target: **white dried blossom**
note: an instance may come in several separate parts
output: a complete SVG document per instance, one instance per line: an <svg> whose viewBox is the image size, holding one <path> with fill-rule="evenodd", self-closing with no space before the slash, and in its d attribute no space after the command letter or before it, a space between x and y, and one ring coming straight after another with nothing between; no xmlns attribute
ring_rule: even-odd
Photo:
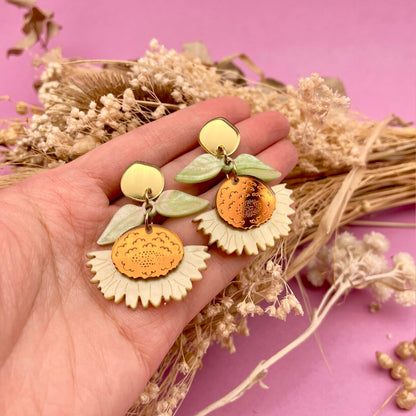
<svg viewBox="0 0 416 416"><path fill-rule="evenodd" d="M127 88L124 92L123 94L122 109L125 113L126 112L130 111L135 104L136 102L134 94L131 88Z"/></svg>
<svg viewBox="0 0 416 416"><path fill-rule="evenodd" d="M416 291L414 290L405 290L403 291L397 291L395 294L395 302L399 304L406 307L416 306Z"/></svg>
<svg viewBox="0 0 416 416"><path fill-rule="evenodd" d="M404 277L406 277L409 282L416 280L416 268L414 260L412 256L408 253L401 252L393 256L393 263L396 269L402 273Z"/></svg>
<svg viewBox="0 0 416 416"><path fill-rule="evenodd" d="M160 46L158 40L154 38L150 41L150 45L149 45L151 50L155 52L156 51L158 50Z"/></svg>
<svg viewBox="0 0 416 416"><path fill-rule="evenodd" d="M288 299L290 307L290 309L295 311L295 315L299 315L303 316L304 314L303 309L299 301L294 294L290 294L286 296L286 299Z"/></svg>
<svg viewBox="0 0 416 416"><path fill-rule="evenodd" d="M374 296L378 302L383 303L387 301L393 294L395 292L393 288L389 286L382 282L375 282L370 285L371 289Z"/></svg>
<svg viewBox="0 0 416 416"><path fill-rule="evenodd" d="M275 317L278 319L283 320L281 321L286 321L287 317L287 314L283 307L280 305L277 309L275 313Z"/></svg>
<svg viewBox="0 0 416 416"><path fill-rule="evenodd" d="M156 383L152 382L148 382L145 388L139 397L138 401L142 404L147 404L151 401L156 399L158 397L160 390L159 386Z"/></svg>
<svg viewBox="0 0 416 416"><path fill-rule="evenodd" d="M310 267L308 268L307 277L308 281L314 286L317 287L321 287L326 280L326 275L323 271L316 267Z"/></svg>
<svg viewBox="0 0 416 416"><path fill-rule="evenodd" d="M182 360L177 366L178 371L185 375L186 375L190 372L191 368L190 367L186 361L187 360Z"/></svg>
<svg viewBox="0 0 416 416"><path fill-rule="evenodd" d="M222 311L221 305L217 304L210 304L206 309L206 316L210 318L211 318L221 313Z"/></svg>
<svg viewBox="0 0 416 416"><path fill-rule="evenodd" d="M389 245L388 241L382 234L373 232L364 236L361 242L350 233L344 232L337 237L329 249L333 254L329 257L327 248L321 250L308 266L308 280L317 287L323 283L328 270L332 271L333 286L347 285L352 288L369 286L378 302L386 302L394 293L396 302L404 306L410 306L416 304L416 270L413 258L408 253L400 253L393 257L394 268L389 267L384 254L388 249Z"/></svg>
<svg viewBox="0 0 416 416"><path fill-rule="evenodd" d="M275 305L271 305L267 307L266 307L265 311L269 316L274 317L275 317L276 312L277 308L276 309Z"/></svg>
<svg viewBox="0 0 416 416"><path fill-rule="evenodd" d="M163 105L159 105L156 109L156 110L152 112L152 116L154 119L158 119L165 115L166 111L166 107Z"/></svg>
<svg viewBox="0 0 416 416"><path fill-rule="evenodd" d="M373 231L369 234L364 235L363 240L364 244L370 249L374 251L375 253L380 254L386 253L389 249L390 245L388 240L383 234L376 232Z"/></svg>

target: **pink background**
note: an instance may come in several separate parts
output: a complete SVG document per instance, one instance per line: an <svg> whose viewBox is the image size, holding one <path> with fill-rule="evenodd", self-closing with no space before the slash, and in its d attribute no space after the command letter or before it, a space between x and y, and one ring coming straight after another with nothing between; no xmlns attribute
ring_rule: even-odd
<svg viewBox="0 0 416 416"><path fill-rule="evenodd" d="M352 108L379 120L393 112L408 121L415 120L416 111L415 76L416 61L415 46L416 3L412 0L380 1L315 1L299 0L295 2L261 1L149 1L128 0L89 2L82 0L62 1L38 0L39 6L53 11L63 30L50 46L62 46L66 57L128 59L142 56L151 38L155 37L169 48L180 49L182 43L197 40L205 42L215 60L240 51L245 52L267 75L292 84L300 77L316 72L326 76L337 76L342 79L352 100ZM368 309L371 298L368 293L355 291L335 308L318 331L330 372L313 337L272 368L264 381L271 388L265 391L256 386L238 401L216 412L215 416L226 415L373 415L398 384L377 367L374 358L374 351L382 350L391 354L398 342L415 338L415 310L402 308L389 301L377 314L371 314ZM243 379L260 360L267 358L300 334L307 324L307 319L291 317L285 323L266 317L250 319L251 337L236 339L237 353L232 355L216 346L211 348L188 396L178 414L182 416L191 415L226 393ZM0 95L9 95L16 101L36 102L36 96L31 86L35 72L30 65L32 52L17 58L5 59L6 50L19 40L23 11L2 2L0 6ZM415 252L415 230L377 229L389 236L392 242L391 255L401 251ZM381 214L376 218L380 220L414 222L414 207L407 207ZM13 105L0 101L0 117L14 116ZM380 415L404 414L391 402L381 411ZM312 303L316 305L323 294L322 290L308 290ZM361 236L367 229L355 227L354 231Z"/></svg>

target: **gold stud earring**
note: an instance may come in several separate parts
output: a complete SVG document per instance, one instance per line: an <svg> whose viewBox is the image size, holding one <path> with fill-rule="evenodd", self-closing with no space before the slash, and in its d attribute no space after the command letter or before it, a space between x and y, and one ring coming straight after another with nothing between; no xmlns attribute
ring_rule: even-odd
<svg viewBox="0 0 416 416"><path fill-rule="evenodd" d="M291 221L288 216L294 212L290 206L293 202L291 195L292 191L286 188L285 183L269 187L266 182L278 179L282 174L250 154L241 154L234 159L230 157L237 149L240 142L240 134L237 128L224 118L217 118L210 121L202 127L199 136L199 143L207 153L199 156L175 176L175 180L185 183L197 183L214 178L222 171L226 174L226 178L220 186L215 199L215 208L199 215L193 220L199 223L198 229L210 236L209 244L216 244L228 254L235 253L252 255L274 245L276 239L289 233Z"/></svg>
<svg viewBox="0 0 416 416"><path fill-rule="evenodd" d="M164 191L164 176L159 168L143 162L135 162L127 169L121 179L121 190L125 196L142 204L140 205L126 204L117 211L98 240L99 245L113 244L111 250L100 250L87 254L91 259L87 264L95 274L91 282L96 283L106 299L119 303L125 298L126 305L134 309L138 306L139 298L144 308L151 304L156 307L165 301L182 299L192 287L192 282L202 279L201 271L206 269L205 261L211 256L207 253L208 247L199 245L185 246L176 233L160 225L153 224L153 217L157 213L167 217L181 217L196 213L207 207L208 201L176 190Z"/></svg>

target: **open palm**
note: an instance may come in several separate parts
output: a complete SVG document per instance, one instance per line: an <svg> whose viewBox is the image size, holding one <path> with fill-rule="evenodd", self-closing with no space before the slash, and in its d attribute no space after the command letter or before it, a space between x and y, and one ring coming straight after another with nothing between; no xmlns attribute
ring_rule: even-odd
<svg viewBox="0 0 416 416"><path fill-rule="evenodd" d="M0 414L123 415L135 400L187 322L251 260L246 256L227 256L212 247L209 251L211 255L203 280L194 284L192 292L181 302L172 301L158 308L132 310L104 299L99 290L89 282L92 276L86 265L86 253L97 249L96 241L115 212L126 200L120 197L119 181L124 170L134 161L141 160L161 167L166 179L166 189L180 189L212 200L216 189L208 189L213 183L202 185L182 185L174 182L173 176L202 151L196 147L199 129L210 119L223 116L238 126L242 139L239 151L253 154L285 174L293 167L296 160L296 151L288 141L282 140L288 133L288 122L280 115L273 112L263 113L250 118L247 104L236 98L221 98L196 105L139 128L104 145L65 166L38 175L0 192L1 261L0 266ZM177 232L185 244L207 244L206 238L196 231L196 226L189 218L166 221L167 227Z"/></svg>

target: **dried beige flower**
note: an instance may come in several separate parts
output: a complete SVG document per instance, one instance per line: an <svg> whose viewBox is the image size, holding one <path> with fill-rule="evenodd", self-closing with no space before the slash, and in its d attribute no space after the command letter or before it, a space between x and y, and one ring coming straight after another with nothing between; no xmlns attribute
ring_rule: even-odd
<svg viewBox="0 0 416 416"><path fill-rule="evenodd" d="M343 279L348 279L357 287L370 287L378 303L386 302L394 293L396 302L404 306L412 306L416 304L416 292L413 288L416 284L416 270L412 257L406 253L400 253L393 257L394 268L389 268L384 254L389 248L388 240L381 234L373 232L364 236L362 242L348 232L344 232L337 237L330 248L322 248L308 265L308 279L313 285L320 286L326 280L333 283ZM332 270L332 275L328 274L328 270Z"/></svg>
<svg viewBox="0 0 416 416"><path fill-rule="evenodd" d="M406 390L411 391L412 391L416 390L416 380L408 376L407 376L403 378L403 384Z"/></svg>
<svg viewBox="0 0 416 416"><path fill-rule="evenodd" d="M405 377L409 376L409 369L402 363L398 362L394 362L390 372L391 377L394 379L402 379Z"/></svg>
<svg viewBox="0 0 416 416"><path fill-rule="evenodd" d="M399 343L397 347L395 349L395 354L399 357L403 359L406 359L414 355L416 351L416 346L412 343L405 341L400 343Z"/></svg>
<svg viewBox="0 0 416 416"><path fill-rule="evenodd" d="M399 408L403 409L408 410L412 409L416 402L416 396L411 392L406 390L402 390L402 392L401 390L397 396L396 401L396 402Z"/></svg>
<svg viewBox="0 0 416 416"><path fill-rule="evenodd" d="M394 361L388 354L378 351L376 353L376 358L379 365L381 367L384 369L390 369L393 367Z"/></svg>

